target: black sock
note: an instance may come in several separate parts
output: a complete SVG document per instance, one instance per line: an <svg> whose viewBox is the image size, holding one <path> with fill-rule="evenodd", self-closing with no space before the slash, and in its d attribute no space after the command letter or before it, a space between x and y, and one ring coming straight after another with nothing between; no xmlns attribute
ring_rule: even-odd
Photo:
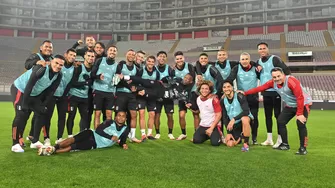
<svg viewBox="0 0 335 188"><path fill-rule="evenodd" d="M172 134L172 130L174 129L169 128L168 130L168 134Z"/></svg>
<svg viewBox="0 0 335 188"><path fill-rule="evenodd" d="M182 134L186 135L186 129L181 129L182 133Z"/></svg>
<svg viewBox="0 0 335 188"><path fill-rule="evenodd" d="M55 147L55 150L61 149L60 148L59 144L57 144L53 147Z"/></svg>
<svg viewBox="0 0 335 188"><path fill-rule="evenodd" d="M249 144L249 137L244 137L244 143Z"/></svg>
<svg viewBox="0 0 335 188"><path fill-rule="evenodd" d="M160 129L156 129L156 134L160 134Z"/></svg>

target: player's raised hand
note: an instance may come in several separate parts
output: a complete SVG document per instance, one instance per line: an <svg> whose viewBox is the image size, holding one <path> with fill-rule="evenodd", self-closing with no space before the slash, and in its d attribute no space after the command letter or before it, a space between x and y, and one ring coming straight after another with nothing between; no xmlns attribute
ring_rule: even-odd
<svg viewBox="0 0 335 188"><path fill-rule="evenodd" d="M142 90L138 92L138 95L143 96L145 95L145 90Z"/></svg>
<svg viewBox="0 0 335 188"><path fill-rule="evenodd" d="M206 131L206 134L210 137L213 131L213 129L212 128L208 128Z"/></svg>
<svg viewBox="0 0 335 188"><path fill-rule="evenodd" d="M77 42L80 46L81 44L82 46L83 42L82 40L78 40Z"/></svg>
<svg viewBox="0 0 335 188"><path fill-rule="evenodd" d="M47 63L47 62L43 60L40 60L35 63L38 65L43 65L41 66L46 67Z"/></svg>
<svg viewBox="0 0 335 188"><path fill-rule="evenodd" d="M100 76L100 80L104 80L104 75L102 73Z"/></svg>

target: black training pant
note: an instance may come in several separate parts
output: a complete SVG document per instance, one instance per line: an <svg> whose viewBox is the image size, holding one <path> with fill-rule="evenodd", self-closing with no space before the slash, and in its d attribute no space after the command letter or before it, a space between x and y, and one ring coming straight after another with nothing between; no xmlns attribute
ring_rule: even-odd
<svg viewBox="0 0 335 188"><path fill-rule="evenodd" d="M296 114L297 108L293 108L285 106L280 114L278 118L279 133L281 136L283 144L284 143L288 144L287 128L286 127L287 123L294 117L296 116ZM307 129L306 124L307 122L304 124L297 120L296 121L297 127L299 132L300 146L301 147L306 147L307 145ZM309 112L309 106L305 106L304 109L303 115L307 118L308 118Z"/></svg>
<svg viewBox="0 0 335 188"><path fill-rule="evenodd" d="M280 113L281 109L281 98L277 93L273 93L272 91L268 92L264 92L263 98L263 102L265 115L266 123L267 133L272 133L273 122L272 119L273 113L274 111L274 115L277 121L277 129L278 127L278 117ZM278 133L279 135L279 130Z"/></svg>
<svg viewBox="0 0 335 188"><path fill-rule="evenodd" d="M193 137L193 143L197 144L201 144L202 143L209 139L210 139L211 145L214 146L219 146L221 142L221 138L220 133L217 127L215 127L210 137L206 134L206 130L210 127L205 127L199 126L196 130Z"/></svg>
<svg viewBox="0 0 335 188"><path fill-rule="evenodd" d="M259 123L258 118L259 103L258 98L258 94L253 94L255 95L248 95L247 98L248 103L250 111L254 118L252 122L251 120L251 126L252 140L257 140L258 130Z"/></svg>
<svg viewBox="0 0 335 188"><path fill-rule="evenodd" d="M69 111L69 113L67 121L67 127L68 135L72 135L73 133L74 120L76 115L77 109L78 108L80 115L81 119L80 120L80 131L82 131L89 128L89 118L88 99L86 98L82 98L74 96L71 96L69 100L70 100Z"/></svg>

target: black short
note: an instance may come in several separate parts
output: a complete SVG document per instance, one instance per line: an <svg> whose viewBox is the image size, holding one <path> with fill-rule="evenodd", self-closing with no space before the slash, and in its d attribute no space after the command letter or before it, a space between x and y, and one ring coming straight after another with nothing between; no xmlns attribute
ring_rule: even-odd
<svg viewBox="0 0 335 188"><path fill-rule="evenodd" d="M96 144L93 132L92 130L84 130L79 133L75 135L74 136L75 141L72 145L71 143L71 150L87 150L96 149Z"/></svg>
<svg viewBox="0 0 335 188"><path fill-rule="evenodd" d="M138 104L136 100L136 96L133 93L117 92L116 95L115 110L116 112L121 111L135 110L136 111L138 107Z"/></svg>
<svg viewBox="0 0 335 188"><path fill-rule="evenodd" d="M94 110L99 110L99 111L104 109L107 110L112 110L114 109L115 101L115 97L113 93L109 92L98 91L94 91L93 96L93 100Z"/></svg>
<svg viewBox="0 0 335 188"><path fill-rule="evenodd" d="M157 101L156 104L156 113L161 113L162 107L164 106L165 113L174 113L174 101L171 99L164 99L161 101Z"/></svg>
<svg viewBox="0 0 335 188"><path fill-rule="evenodd" d="M232 131L228 131L227 129L227 133L229 134L233 134L231 135L233 136L235 140L237 140L241 137L242 131L242 122L238 122L240 123L235 124L233 129ZM228 127L226 126L225 126L226 128Z"/></svg>
<svg viewBox="0 0 335 188"><path fill-rule="evenodd" d="M152 100L145 98L142 97L138 97L137 99L138 107L139 111L140 109L144 109L147 108L147 111L150 112L152 111L156 111L156 102L155 98L154 100Z"/></svg>
<svg viewBox="0 0 335 188"><path fill-rule="evenodd" d="M191 104L191 110L195 111L199 110L197 103L197 99L198 95L194 92L192 92L191 95L190 101L189 101ZM178 101L179 112L180 111L187 111L187 107L184 105L186 104L185 101Z"/></svg>

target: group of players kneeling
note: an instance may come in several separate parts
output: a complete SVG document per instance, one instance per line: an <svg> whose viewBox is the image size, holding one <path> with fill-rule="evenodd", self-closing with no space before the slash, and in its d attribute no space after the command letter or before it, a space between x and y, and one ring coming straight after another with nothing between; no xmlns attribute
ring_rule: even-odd
<svg viewBox="0 0 335 188"><path fill-rule="evenodd" d="M116 62L117 46L111 45L106 47L106 55L98 58L96 51L87 49L84 54L84 63L74 66L74 59L77 51L73 49L68 49L64 56L56 55L48 61L42 54L45 46L52 45L51 41L42 44L40 51L37 55L39 59L30 69L14 81L11 90L16 114L13 123L13 141L12 152L23 152L22 136L29 116L34 111L34 120L30 136L31 148L39 148L38 155L45 155L66 152L73 150L85 150L98 148L109 147L117 143L124 149L129 149L126 143L127 137L131 142L140 143L147 139L155 140L160 138L160 113L163 106L167 115L169 132L168 136L171 140L175 139L172 133L174 100L178 100L179 112L179 121L182 133L176 140L184 140L186 136L186 123L185 116L187 109L191 109L194 119L195 132L191 142L200 144L209 139L212 145L217 146L224 142L229 148L243 142L242 151L249 151L249 138L252 128L252 143L257 145L258 114L253 112L247 104L258 102L258 92L271 89L279 95L286 104L278 123L278 130L281 139L276 144L275 149L286 150L290 149L287 139L286 123L296 115L300 141L300 147L297 154L306 154L307 134L306 122L308 114L310 99L304 92L299 81L292 76L285 75L282 68L277 67L273 57L266 53L267 60L263 61L262 56L256 63L250 62L250 54L242 53L240 57L240 62L228 62L226 50L218 51L218 61L210 65L207 53L200 54L199 59L195 66L186 62L182 52L175 52L175 64L173 68L166 64L167 60L167 53L163 51L158 52L157 57L149 55L143 63L145 53L141 51L128 50L125 61ZM49 139L50 122L56 104L58 111L58 132L56 145L42 144L39 140L41 129L45 128L45 137ZM80 125L80 132L72 137L72 131L77 108L81 116ZM94 130L90 130L90 100L93 100L94 118ZM69 114L66 124L70 138L61 140L65 125L66 110ZM137 113L139 113L139 122L141 129L141 139L137 139L135 135L137 120ZM148 130L146 135L145 116L145 107L148 111ZM257 46L261 51L268 47L266 43L262 43ZM236 78L239 93L234 91L233 82ZM262 145L272 145L272 135L271 140L267 139ZM224 138L223 125L227 126L227 134ZM105 115L104 122L100 123L101 112ZM151 135L154 124L156 129L156 136ZM297 84L295 90L290 86L291 81ZM257 88L258 78L263 85ZM112 111L116 112L112 121ZM284 64L280 66L287 68Z"/></svg>

